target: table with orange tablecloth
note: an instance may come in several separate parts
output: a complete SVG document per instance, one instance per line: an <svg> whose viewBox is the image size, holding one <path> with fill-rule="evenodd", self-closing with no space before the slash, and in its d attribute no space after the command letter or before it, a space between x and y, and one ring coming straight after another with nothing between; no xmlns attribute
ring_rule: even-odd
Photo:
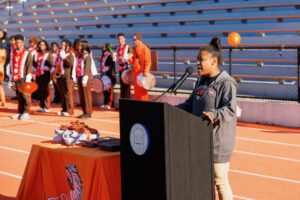
<svg viewBox="0 0 300 200"><path fill-rule="evenodd" d="M120 153L102 151L97 148L90 148L78 146L70 147L59 144L54 144L50 142L44 142L42 143L33 145L31 151L23 177L18 193L17 199L22 200L68 200L72 199L93 200L121 200L121 182L120 159Z"/></svg>

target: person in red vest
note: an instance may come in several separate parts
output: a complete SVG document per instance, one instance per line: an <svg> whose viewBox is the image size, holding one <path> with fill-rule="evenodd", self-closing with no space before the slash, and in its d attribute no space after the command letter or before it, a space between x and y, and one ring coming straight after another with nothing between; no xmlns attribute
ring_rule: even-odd
<svg viewBox="0 0 300 200"><path fill-rule="evenodd" d="M140 33L136 33L134 36L133 41L135 45L135 47L133 51L133 56L131 62L134 66L134 95L136 100L142 100L147 101L149 100L148 91L137 84L137 76L141 73L143 73L143 76L146 77L150 75L151 61L151 52L149 48L142 42L142 37Z"/></svg>
<svg viewBox="0 0 300 200"><path fill-rule="evenodd" d="M31 73L32 67L32 63L33 59L32 56L28 50L27 51L25 47L24 36L22 35L17 35L15 36L16 46L16 50L15 50L12 58L10 67L9 72L10 81L13 81L15 85L16 89L18 89L18 86L25 83L26 82L31 82L32 77ZM25 120L31 119L29 114L30 110L30 102L31 104L30 94L26 94L21 92L22 91L18 91L18 114L17 114L11 117L14 119L18 119Z"/></svg>

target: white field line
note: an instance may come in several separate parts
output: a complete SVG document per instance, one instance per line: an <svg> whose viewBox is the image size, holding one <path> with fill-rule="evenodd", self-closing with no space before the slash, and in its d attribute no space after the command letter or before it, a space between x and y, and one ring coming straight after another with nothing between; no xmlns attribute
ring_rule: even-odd
<svg viewBox="0 0 300 200"><path fill-rule="evenodd" d="M263 157L275 159L290 161L295 162L299 162L300 164L300 160L299 159L295 159L286 157L274 156L262 154L260 154L249 152L235 150L234 153L242 154L247 155L254 156Z"/></svg>
<svg viewBox="0 0 300 200"><path fill-rule="evenodd" d="M265 132L270 131L275 131L277 130L267 129L255 128L251 127L237 126L239 128L248 129L256 131L267 131ZM283 131L284 133L298 135L296 136L300 136L300 131L299 129L299 133L290 132L286 131L288 132Z"/></svg>
<svg viewBox="0 0 300 200"><path fill-rule="evenodd" d="M299 148L300 146L300 145L296 144L285 143L273 141L265 140L257 139L242 137L236 137L236 139L250 141L254 142L258 142L272 144L279 145L288 146L295 147Z"/></svg>
<svg viewBox="0 0 300 200"><path fill-rule="evenodd" d="M7 130L5 129L0 129L0 134L4 134L1 132L11 133L13 134L26 136L39 138L44 139L49 139L47 140L51 139L49 140L53 139L50 137L42 136L34 134L27 133L18 131Z"/></svg>
<svg viewBox="0 0 300 200"><path fill-rule="evenodd" d="M28 154L31 152L20 150L13 148L2 146L0 146L0 149L11 151L24 154Z"/></svg>
<svg viewBox="0 0 300 200"><path fill-rule="evenodd" d="M243 197L244 196L233 195L234 199L238 199L247 200L255 200L253 198Z"/></svg>
<svg viewBox="0 0 300 200"><path fill-rule="evenodd" d="M10 173L2 171L0 171L0 174L9 176L14 178L21 179L22 179L22 176L20 176Z"/></svg>
<svg viewBox="0 0 300 200"><path fill-rule="evenodd" d="M243 171L231 169L228 171L235 173L242 174L250 176L254 176L268 179L275 180L279 181L292 183L296 184L300 184L300 180L295 180L289 179L278 177L265 175L257 173L255 173Z"/></svg>
<svg viewBox="0 0 300 200"><path fill-rule="evenodd" d="M110 123L119 124L119 121L108 120L104 119L92 118L90 118L90 120L95 121L107 122Z"/></svg>

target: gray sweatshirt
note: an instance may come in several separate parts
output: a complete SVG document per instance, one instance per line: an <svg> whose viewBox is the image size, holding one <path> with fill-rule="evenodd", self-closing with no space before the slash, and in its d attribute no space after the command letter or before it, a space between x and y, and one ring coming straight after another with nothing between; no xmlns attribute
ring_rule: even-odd
<svg viewBox="0 0 300 200"><path fill-rule="evenodd" d="M235 80L224 71L223 70L216 79L211 79L208 84L205 77L200 77L198 80L195 88L188 100L183 103L178 105L178 107L189 112L194 114L200 117L204 111L208 112L214 120L213 138L214 148L214 163L224 163L229 162L233 151L235 141L236 129L236 124L237 120L236 115L236 106L237 98L236 100L237 86Z"/></svg>

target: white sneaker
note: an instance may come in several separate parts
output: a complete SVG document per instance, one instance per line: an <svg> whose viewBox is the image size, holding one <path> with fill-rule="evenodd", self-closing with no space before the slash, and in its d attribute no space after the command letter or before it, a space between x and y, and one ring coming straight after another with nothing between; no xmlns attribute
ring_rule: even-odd
<svg viewBox="0 0 300 200"><path fill-rule="evenodd" d="M30 119L30 115L28 113L24 113L20 116L20 120L29 120Z"/></svg>
<svg viewBox="0 0 300 200"><path fill-rule="evenodd" d="M44 108L40 108L35 111L39 112L45 112Z"/></svg>
<svg viewBox="0 0 300 200"><path fill-rule="evenodd" d="M20 118L21 114L17 113L19 114L16 114L12 116L11 117L11 118L16 120Z"/></svg>
<svg viewBox="0 0 300 200"><path fill-rule="evenodd" d="M48 109L44 108L44 112L46 113L50 112L50 109Z"/></svg>
<svg viewBox="0 0 300 200"><path fill-rule="evenodd" d="M71 115L67 112L62 112L62 116L69 116Z"/></svg>
<svg viewBox="0 0 300 200"><path fill-rule="evenodd" d="M106 108L106 105L101 105L100 108Z"/></svg>
<svg viewBox="0 0 300 200"><path fill-rule="evenodd" d="M108 105L106 105L106 109L110 109L112 108Z"/></svg>
<svg viewBox="0 0 300 200"><path fill-rule="evenodd" d="M50 110L45 108L40 108L36 111L39 112L47 113L51 111Z"/></svg>

